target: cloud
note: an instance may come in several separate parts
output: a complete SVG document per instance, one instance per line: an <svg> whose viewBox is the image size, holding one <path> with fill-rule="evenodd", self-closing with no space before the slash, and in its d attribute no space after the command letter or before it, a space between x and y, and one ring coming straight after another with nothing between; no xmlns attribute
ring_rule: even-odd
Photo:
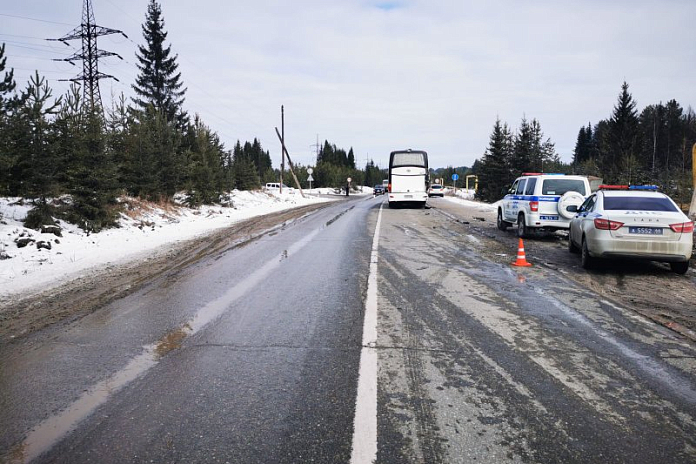
<svg viewBox="0 0 696 464"><path fill-rule="evenodd" d="M609 116L625 78L640 107L675 97L685 108L696 101L692 78L696 71L696 48L692 46L690 19L696 15L696 3L689 1L547 1L527 2L496 0L488 2L436 1L369 1L339 0L328 2L318 0L235 2L199 0L194 8L184 2L161 2L169 38L188 91L185 104L190 112L199 112L206 123L219 133L227 146L256 137L269 149L277 167L281 155L273 127L280 126L280 105L285 105L287 142L294 160L306 164L313 163L316 137L346 148L353 147L361 164L369 157L384 165L391 150L406 147L426 149L434 166L470 165L484 152L496 116L517 128L523 115L538 119L546 136L551 138L564 160L570 160L579 127ZM127 60L107 59L100 61L100 70L118 77L122 83L102 81L102 94L107 97L111 88L128 93L135 76L135 43L142 43L140 24L145 16L147 0L95 2L97 24L126 31L133 42L113 36L99 38L100 48L117 52ZM34 61L10 56L7 63L18 68L47 70L58 93L67 87L53 79L73 77L75 70L49 60L70 53L61 46L44 54L8 46L8 54L35 55ZM75 7L68 12L51 0L13 3L7 13L78 24L81 16ZM2 33L56 38L71 29L62 25L7 20ZM16 71L19 87L31 72Z"/></svg>

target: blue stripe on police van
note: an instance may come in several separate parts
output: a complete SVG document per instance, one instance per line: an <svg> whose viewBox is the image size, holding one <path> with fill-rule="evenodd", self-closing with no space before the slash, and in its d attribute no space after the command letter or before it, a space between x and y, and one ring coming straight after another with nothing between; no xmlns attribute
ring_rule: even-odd
<svg viewBox="0 0 696 464"><path fill-rule="evenodd" d="M551 202L559 202L560 197L552 196L543 196L521 195L506 195L504 199L521 200L528 201Z"/></svg>

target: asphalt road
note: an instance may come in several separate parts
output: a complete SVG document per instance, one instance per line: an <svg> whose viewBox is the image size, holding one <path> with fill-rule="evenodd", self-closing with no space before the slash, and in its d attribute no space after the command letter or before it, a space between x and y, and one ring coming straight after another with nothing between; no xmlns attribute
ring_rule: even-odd
<svg viewBox="0 0 696 464"><path fill-rule="evenodd" d="M377 463L555 462L560 463L696 463L696 348L693 343L544 266L516 270L493 255L485 236L473 234L460 218L476 213L436 198L429 209L380 209L384 197L350 199L283 224L243 246L221 251L169 274L87 316L0 347L0 460L8 462L112 463L121 462L348 463L351 459L358 384L368 377L360 367L366 294L376 289L376 342L368 347L377 353L376 391ZM369 279L370 267L378 269L373 281ZM372 252L373 238L379 236L379 246Z"/></svg>

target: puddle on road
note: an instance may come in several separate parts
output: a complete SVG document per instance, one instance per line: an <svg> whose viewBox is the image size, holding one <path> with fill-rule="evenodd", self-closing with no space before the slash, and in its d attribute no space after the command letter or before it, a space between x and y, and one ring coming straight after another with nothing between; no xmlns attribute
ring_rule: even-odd
<svg viewBox="0 0 696 464"><path fill-rule="evenodd" d="M42 422L31 431L23 442L15 446L8 457L10 463L27 463L49 450L62 438L75 429L77 425L107 401L112 395L159 363L165 355L181 347L186 338L196 333L223 314L233 302L263 282L274 269L282 264L278 261L271 261L231 288L219 298L208 303L197 311L193 318L180 327L169 332L153 344L144 346L141 354L131 359L125 367L107 379L98 383L86 391L64 410ZM313 240L323 228L313 231L284 251L284 256L289 256L297 252Z"/></svg>
<svg viewBox="0 0 696 464"><path fill-rule="evenodd" d="M155 352L160 359L168 353L180 347L185 339L191 332L191 327L187 322L183 327L174 330L166 334L156 345Z"/></svg>

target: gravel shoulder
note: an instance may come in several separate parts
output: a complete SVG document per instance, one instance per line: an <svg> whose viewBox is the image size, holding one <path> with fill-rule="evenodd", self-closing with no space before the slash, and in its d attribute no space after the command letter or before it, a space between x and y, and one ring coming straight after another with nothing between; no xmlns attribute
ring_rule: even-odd
<svg viewBox="0 0 696 464"><path fill-rule="evenodd" d="M18 340L50 326L58 326L76 320L97 310L110 302L136 291L146 283L160 276L176 273L207 256L218 254L235 247L242 246L287 223L325 207L332 203L317 203L246 220L204 236L185 241L164 245L146 257L101 269L91 269L83 276L66 282L55 288L28 294L19 300L0 303L0 345Z"/></svg>

